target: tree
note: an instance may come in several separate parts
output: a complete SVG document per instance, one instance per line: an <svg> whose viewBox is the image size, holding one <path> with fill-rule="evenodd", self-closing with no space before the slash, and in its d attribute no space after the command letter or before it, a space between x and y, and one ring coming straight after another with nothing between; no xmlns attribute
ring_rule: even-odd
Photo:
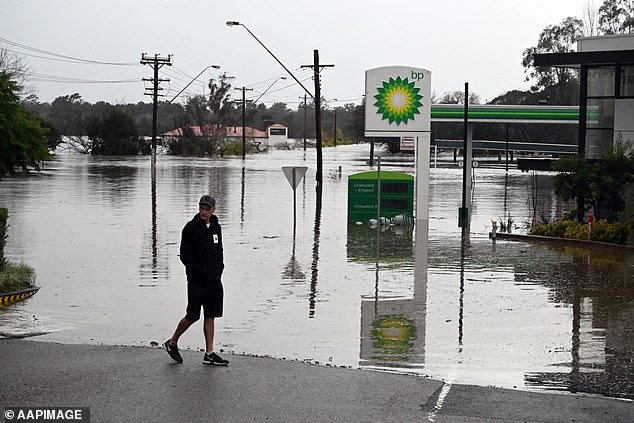
<svg viewBox="0 0 634 423"><path fill-rule="evenodd" d="M553 170L559 172L552 177L556 195L565 201L576 199L582 199L577 203L582 203L585 209L577 210L577 218L579 222L583 221L585 211L592 210L597 219L606 218L613 220L625 207L625 201L623 195L625 185L634 181L634 158L631 154L627 155L629 145L617 140L612 147L603 154L602 160L595 162L587 161L583 155L577 155L561 159L553 163Z"/></svg>
<svg viewBox="0 0 634 423"><path fill-rule="evenodd" d="M92 142L92 154L127 155L135 155L143 152L143 143L139 137L134 120L126 113L114 107L109 113L102 117L94 120L89 124L88 131L88 137Z"/></svg>
<svg viewBox="0 0 634 423"><path fill-rule="evenodd" d="M598 35L599 19L598 14L598 10L594 1L595 0L588 0L585 5L583 11L583 22L584 34L587 36L594 36Z"/></svg>
<svg viewBox="0 0 634 423"><path fill-rule="evenodd" d="M26 110L19 103L20 85L12 79L12 74L0 70L0 177L9 174L13 174L17 168L27 171L31 168L39 169L41 162L50 158L47 148L46 130L41 127L39 120L32 118Z"/></svg>
<svg viewBox="0 0 634 423"><path fill-rule="evenodd" d="M583 35L583 23L579 18L568 17L559 24L546 27L539 36L537 46L525 49L522 62L525 69L526 81L533 81L530 92L539 93L538 100L543 100L549 104L572 105L578 104L579 98L579 79L578 70L560 67L540 67L534 66L533 54L542 53L565 53L574 51L576 40ZM530 99L532 104L538 104Z"/></svg>
<svg viewBox="0 0 634 423"><path fill-rule="evenodd" d="M558 25L552 25L545 28L539 36L537 46L528 48L524 50L522 63L525 69L526 77L526 81L535 81L530 90L536 91L555 86L566 86L570 84L578 84L578 75L576 71L568 68L552 67L536 67L533 60L534 54L540 53L565 53L574 51L574 47L577 39L583 35L583 23L580 19L573 17L567 17Z"/></svg>
<svg viewBox="0 0 634 423"><path fill-rule="evenodd" d="M607 218L612 221L619 212L625 209L625 201L623 195L625 185L634 181L634 156L627 156L629 145L620 140L616 140L612 147L603 154L602 160L595 164L596 167L595 178L591 186L591 192L590 197L596 218Z"/></svg>
<svg viewBox="0 0 634 423"><path fill-rule="evenodd" d="M440 99L437 99L437 103L442 104L464 104L465 95L464 91L456 90L456 91L444 93ZM481 100L479 95L475 93L471 92L469 95L469 104L481 104Z"/></svg>
<svg viewBox="0 0 634 423"><path fill-rule="evenodd" d="M267 109L267 111L262 116L264 129L272 124L277 123L286 125L288 120L288 116L289 110L287 107L286 103L281 102L277 102Z"/></svg>
<svg viewBox="0 0 634 423"><path fill-rule="evenodd" d="M234 78L223 73L217 81L214 78L210 79L208 87L210 91L208 102L208 107L212 114L212 122L218 126L223 120L224 115L228 113L231 114L231 106L230 91L232 87L231 82Z"/></svg>
<svg viewBox="0 0 634 423"><path fill-rule="evenodd" d="M13 80L15 81L19 88L18 95L23 89L23 85L27 78L30 71L28 67L21 57L11 53L7 49L1 48L0 51L0 72L5 72L11 75Z"/></svg>
<svg viewBox="0 0 634 423"><path fill-rule="evenodd" d="M634 1L630 0L605 0L599 10L598 25L599 23L599 32L605 35L611 35L627 33L634 33Z"/></svg>
<svg viewBox="0 0 634 423"><path fill-rule="evenodd" d="M62 134L57 129L51 121L44 119L40 119L40 125L45 129L46 133L47 144L48 150L52 151L56 150L57 146L62 142Z"/></svg>
<svg viewBox="0 0 634 423"><path fill-rule="evenodd" d="M92 111L90 105L84 101L79 93L73 93L75 94L58 97L51 104L51 112L50 119L55 122L55 125L63 135L70 136L82 136L86 135L87 125L96 117L91 118Z"/></svg>
<svg viewBox="0 0 634 423"><path fill-rule="evenodd" d="M595 168L587 161L583 155L574 155L574 156L562 158L552 163L552 169L558 173L553 176L553 185L555 190L555 194L564 201L569 201L575 199L582 199L578 203L586 204L586 197L588 192L590 192L590 183L595 178L594 174ZM576 210L577 217L577 221L582 222L584 217L585 209Z"/></svg>
<svg viewBox="0 0 634 423"><path fill-rule="evenodd" d="M211 114L208 109L207 100L202 95L197 95L187 98L184 108L185 116L185 121L188 127L189 125L199 126L202 130L211 123Z"/></svg>

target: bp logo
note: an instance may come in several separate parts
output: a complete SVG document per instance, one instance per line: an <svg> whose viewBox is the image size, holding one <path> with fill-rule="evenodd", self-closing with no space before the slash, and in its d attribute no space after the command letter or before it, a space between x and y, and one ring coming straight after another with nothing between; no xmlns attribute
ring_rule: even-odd
<svg viewBox="0 0 634 423"><path fill-rule="evenodd" d="M378 93L373 97L377 100L374 104L378 109L376 114L382 114L382 120L388 119L389 124L396 122L397 126L402 123L407 124L408 120L414 120L414 115L420 114L419 108L424 105L420 102L423 96L419 94L420 88L415 88L415 82L410 82L406 76L403 80L399 75L396 79L390 77L388 82L382 81L382 87L377 88Z"/></svg>

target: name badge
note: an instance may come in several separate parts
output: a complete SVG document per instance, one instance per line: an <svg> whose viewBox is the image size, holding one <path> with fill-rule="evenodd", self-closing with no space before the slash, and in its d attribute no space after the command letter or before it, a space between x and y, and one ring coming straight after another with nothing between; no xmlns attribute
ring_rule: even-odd
<svg viewBox="0 0 634 423"><path fill-rule="evenodd" d="M213 243L218 243L218 234L213 234Z"/></svg>

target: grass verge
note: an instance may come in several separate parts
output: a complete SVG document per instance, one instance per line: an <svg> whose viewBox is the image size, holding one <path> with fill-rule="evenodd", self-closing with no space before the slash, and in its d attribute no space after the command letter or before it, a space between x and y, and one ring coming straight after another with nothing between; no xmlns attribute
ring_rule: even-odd
<svg viewBox="0 0 634 423"><path fill-rule="evenodd" d="M32 267L23 263L16 264L6 261L5 262L0 271L0 293L12 292L13 291L30 288L35 286L35 272Z"/></svg>

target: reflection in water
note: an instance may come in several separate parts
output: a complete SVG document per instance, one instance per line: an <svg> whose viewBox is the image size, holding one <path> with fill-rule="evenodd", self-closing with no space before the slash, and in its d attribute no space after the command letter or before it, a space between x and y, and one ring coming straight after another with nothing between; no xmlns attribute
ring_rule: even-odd
<svg viewBox="0 0 634 423"><path fill-rule="evenodd" d="M93 163L86 167L86 177L95 185L95 191L114 204L125 202L131 200L134 194L134 188L138 181L138 166L130 165L124 160L115 158L99 163Z"/></svg>
<svg viewBox="0 0 634 423"><path fill-rule="evenodd" d="M459 308L458 333L458 344L461 349L463 345L463 336L464 314L464 303L465 281L465 259L469 245L469 239L468 235L461 238L461 245L460 268Z"/></svg>
<svg viewBox="0 0 634 423"><path fill-rule="evenodd" d="M500 222L501 226L500 230L504 226L510 234L511 228L510 217L508 214L507 204L508 194L508 189L509 177L508 173L505 174L504 183L504 198L503 217L504 221Z"/></svg>
<svg viewBox="0 0 634 423"><path fill-rule="evenodd" d="M349 223L347 227L347 256L350 261L355 261L373 263L381 261L387 265L401 263L412 259L413 254L412 245L412 226L408 225L401 226L387 225L380 225L373 227L362 224Z"/></svg>
<svg viewBox="0 0 634 423"><path fill-rule="evenodd" d="M153 273L156 269L157 261L157 227L156 194L156 170L154 164L152 167L151 190L152 212L151 214L152 218L152 267Z"/></svg>
<svg viewBox="0 0 634 423"><path fill-rule="evenodd" d="M370 246L366 244L364 252L363 234L370 240L370 232L376 232L375 247L376 278L374 298L361 300L361 340L360 365L366 367L392 368L396 367L411 368L422 366L425 360L427 253L428 220L416 220L416 234L415 263L412 298L397 298L382 294L378 284L380 269L379 262L384 261L388 267L389 260L393 260L400 256L400 260L412 258L412 226L398 227L398 231L386 230L378 231L353 224L348 224L348 253L349 259L369 261ZM400 246L400 248L388 249L392 254L386 258L379 256L384 239L390 247Z"/></svg>
<svg viewBox="0 0 634 423"><path fill-rule="evenodd" d="M309 299L309 317L312 318L315 316L315 308L317 288L318 265L319 255L319 247L321 227L322 197L322 187L318 185L316 195L316 204L314 226L314 235L312 255L313 260L311 266L311 279Z"/></svg>
<svg viewBox="0 0 634 423"><path fill-rule="evenodd" d="M158 232L157 189L157 179L156 166L154 163L151 167L150 177L151 189L151 210L150 231L149 235L144 236L143 243L144 245L139 266L140 278L139 286L144 287L153 287L161 284L167 273L167 261L164 257L159 259L159 255L165 255L165 251L160 251L158 245Z"/></svg>
<svg viewBox="0 0 634 423"><path fill-rule="evenodd" d="M415 258L414 281L414 307L416 314L418 325L418 331L419 347L418 356L419 360L417 362L421 364L425 362L425 351L427 324L427 299L428 277L429 228L429 219L417 219L415 226Z"/></svg>
<svg viewBox="0 0 634 423"><path fill-rule="evenodd" d="M619 259L610 251L594 248L578 248L551 246L547 249L558 257L565 256L572 257L571 261L563 265L547 262L544 268L525 275L520 279L537 279L545 273L552 273L551 277L539 281L550 288L555 301L570 305L572 310L570 359L570 372L526 372L525 379L527 385L567 390L573 392L582 392L634 399L634 371L632 360L634 353L634 337L631 324L634 317L634 287L631 282L631 270L634 266L634 254L630 253ZM623 257L627 265L621 266Z"/></svg>
<svg viewBox="0 0 634 423"><path fill-rule="evenodd" d="M286 265L282 273L282 278L285 279L298 280L302 281L306 279L306 275L302 270L300 265L296 258L296 244L295 233L293 237L292 248L292 253L291 257L289 261Z"/></svg>
<svg viewBox="0 0 634 423"><path fill-rule="evenodd" d="M241 173L241 185L240 208L240 229L242 230L244 227L245 201L245 188L246 176L245 171L246 171L244 166L242 166Z"/></svg>

